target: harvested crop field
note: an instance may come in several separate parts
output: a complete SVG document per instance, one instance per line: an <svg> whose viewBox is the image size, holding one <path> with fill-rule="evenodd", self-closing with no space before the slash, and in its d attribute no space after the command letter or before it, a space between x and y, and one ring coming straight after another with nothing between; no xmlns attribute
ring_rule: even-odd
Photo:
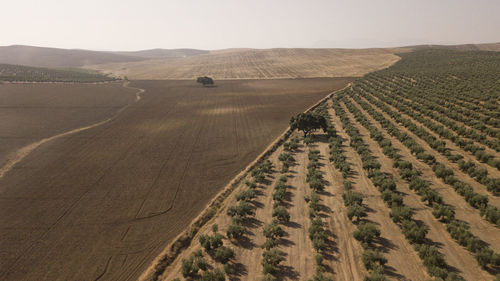
<svg viewBox="0 0 500 281"><path fill-rule="evenodd" d="M111 118L107 123L46 142L29 154L0 179L0 280L131 280L137 278L168 243L196 217L215 194L286 128L290 117L304 110L331 91L344 87L352 78L317 79L219 81L215 88L204 88L191 81L133 81L129 87L145 89L141 100L135 101L137 89L125 89L118 84L86 85L52 84L0 85L1 107L10 108L6 118L0 119L2 138L1 150L10 154L30 143ZM78 89L83 92L65 101L66 95L77 92L74 87L90 87ZM87 104L89 108L81 108L69 102L81 96L76 105ZM100 87L109 87L104 95L100 95Z"/></svg>
<svg viewBox="0 0 500 281"><path fill-rule="evenodd" d="M303 49L299 48L291 49L232 49L212 51L208 54L180 58L158 59L133 62L99 64L86 67L121 77L126 76L133 79L193 79L199 76L207 75L216 79L264 79L287 78L335 77L344 76L361 76L369 72L388 67L400 59L395 53L410 50L405 48L385 49Z"/></svg>

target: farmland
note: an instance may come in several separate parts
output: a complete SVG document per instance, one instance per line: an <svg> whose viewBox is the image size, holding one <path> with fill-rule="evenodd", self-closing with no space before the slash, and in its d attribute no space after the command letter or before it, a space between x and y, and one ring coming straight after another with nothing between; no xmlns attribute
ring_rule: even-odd
<svg viewBox="0 0 500 281"><path fill-rule="evenodd" d="M192 81L134 81L124 88L120 83L90 84L0 84L2 115L2 160L5 164L11 156L27 145L59 135L63 136L40 145L0 178L0 280L131 280L137 278L170 241L180 233L201 212L212 197L286 128L290 116L301 112L331 91L345 86L352 78L318 78L314 79L252 80L230 80L217 82L217 87L205 88ZM70 134L63 133L97 123L101 125ZM138 89L145 89L138 99Z"/></svg>
<svg viewBox="0 0 500 281"><path fill-rule="evenodd" d="M435 277L444 280L498 280L500 271L500 206L498 190L500 184L498 138L500 103L499 72L500 54L493 52L424 49L399 55L403 58L390 68L372 73L355 81L351 86L334 94L313 110L327 120L328 130L316 130L306 139L301 132L291 131L269 151L223 199L217 212L200 230L192 235L192 243L179 253L171 251L186 243L172 244L142 276L144 280L168 280L183 279L222 280L215 277L226 275L235 280L360 280L365 277L369 280L428 280Z"/></svg>
<svg viewBox="0 0 500 281"><path fill-rule="evenodd" d="M119 77L126 76L131 79L194 79L198 76L208 75L216 79L262 79L285 78L299 78L361 76L369 72L388 67L400 59L394 53L407 51L411 49L362 49L358 50L346 49L281 49L232 49L211 51L210 53L182 58L159 59L134 62L112 63L97 64L86 67Z"/></svg>
<svg viewBox="0 0 500 281"><path fill-rule="evenodd" d="M17 151L24 147L77 128L88 126L109 118L120 109L135 100L137 90L122 87L122 83L115 82L102 84L66 84L38 83L16 84L5 83L0 85L0 101L1 115L0 130L2 134L0 140L0 167L4 166L9 159L15 158Z"/></svg>

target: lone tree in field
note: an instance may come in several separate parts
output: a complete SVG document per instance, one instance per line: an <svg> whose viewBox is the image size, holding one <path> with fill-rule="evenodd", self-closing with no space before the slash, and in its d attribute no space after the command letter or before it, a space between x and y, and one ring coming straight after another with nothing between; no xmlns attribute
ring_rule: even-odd
<svg viewBox="0 0 500 281"><path fill-rule="evenodd" d="M324 116L313 112L308 112L306 113L301 113L295 116L290 119L290 126L292 130L296 129L303 132L305 137L312 131L318 129L322 129L325 133L327 130L327 122Z"/></svg>
<svg viewBox="0 0 500 281"><path fill-rule="evenodd" d="M197 83L201 83L203 86L212 85L214 84L214 82L212 78L210 77L204 76L202 77L198 77L197 79Z"/></svg>

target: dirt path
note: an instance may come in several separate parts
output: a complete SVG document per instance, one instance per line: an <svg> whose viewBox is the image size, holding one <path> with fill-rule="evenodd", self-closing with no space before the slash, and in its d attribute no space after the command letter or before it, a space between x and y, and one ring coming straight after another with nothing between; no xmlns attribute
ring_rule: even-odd
<svg viewBox="0 0 500 281"><path fill-rule="evenodd" d="M322 204L332 210L326 220L328 228L333 234L336 251L332 255L332 259L326 261L325 263L330 266L337 280L361 280L364 276L368 275L361 260L363 250L359 242L353 238L353 233L357 228L348 218L346 212L346 208L343 204L342 193L344 192L343 179L339 171L335 169L333 165L324 160L329 153L328 145L324 143L318 143L317 148L320 152L322 156L319 162L324 165L320 168L323 173L326 182L325 191L326 195L322 196Z"/></svg>
<svg viewBox="0 0 500 281"><path fill-rule="evenodd" d="M381 231L381 238L378 247L386 254L384 255L388 260L387 267L388 269L387 276L394 279L402 280L427 280L426 270L417 254L413 248L404 237L399 227L391 220L389 215L390 211L381 198L381 194L373 184L363 169L362 161L359 155L350 146L345 148L346 155L348 159L348 162L352 163L353 174L354 190L363 194L364 198L364 202L368 208L368 215L367 219L378 225ZM329 111L338 135L346 140L350 139L344 129L340 120L335 114L331 106Z"/></svg>
<svg viewBox="0 0 500 281"><path fill-rule="evenodd" d="M78 128L43 139L39 141L30 144L21 148L16 152L12 158L8 160L6 164L0 168L0 179L8 172L18 163L40 146L48 142L61 138L83 131L105 124L112 120L120 113L134 103L140 100L142 95L145 91L144 89L136 88L128 86L129 82L128 81L123 83L123 87L138 90L135 101L123 107L116 112L113 116L108 118L104 120L90 125Z"/></svg>
<svg viewBox="0 0 500 281"><path fill-rule="evenodd" d="M414 218L423 221L429 228L428 238L436 244L436 245L445 256L445 260L452 268L452 270L460 271L462 276L468 280L487 280L491 279L491 275L481 269L478 265L474 257L464 248L459 245L454 241L446 230L444 225L435 219L432 213L432 209L420 201L414 191L410 190L407 183L400 178L399 174L392 166L392 161L384 155L376 143L369 138L366 130L361 130L361 125L356 126L364 133L364 140L369 144L371 149L379 155L379 160L386 172L390 172L393 176L399 191L406 195L404 198L404 202L415 211ZM362 111L368 119L392 144L399 152L402 156L402 160L408 161L412 163L416 169L422 171L422 178L430 182L434 190L438 191L446 201L459 202L458 199L452 200L457 196L451 188L443 187L444 184L439 181L428 166L412 157L409 150L395 138L387 134L385 130L366 112ZM477 227L484 228L488 223L481 219L477 218L471 222L478 224ZM471 225L471 229L476 236L478 234L474 232L476 225ZM455 208L458 218L458 213L461 212L461 208ZM471 212L467 212L468 218L466 221L470 221Z"/></svg>
<svg viewBox="0 0 500 281"><path fill-rule="evenodd" d="M284 229L288 234L287 239L289 246L280 248L287 254L287 260L283 263L288 269L292 269L297 274L289 274L294 272L289 272L287 278L294 280L310 280L314 274L314 257L315 253L307 231L310 225L310 221L308 215L308 209L303 198L311 192L306 183L307 164L308 162L306 148L302 147L294 154L296 164L290 170L287 183L288 187L288 191L291 199L289 208L290 218L290 223L286 224ZM277 166L278 169L282 166Z"/></svg>

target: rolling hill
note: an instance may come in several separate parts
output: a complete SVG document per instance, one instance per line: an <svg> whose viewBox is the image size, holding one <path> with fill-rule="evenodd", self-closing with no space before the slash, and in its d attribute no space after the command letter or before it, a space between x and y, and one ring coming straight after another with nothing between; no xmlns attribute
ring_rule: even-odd
<svg viewBox="0 0 500 281"><path fill-rule="evenodd" d="M128 52L116 52L96 51L76 49L64 49L17 45L5 46L0 47L0 63L7 64L21 65L43 67L80 67L89 65L109 63L134 62L157 58L185 57L199 54L208 53L208 51L189 49L157 49Z"/></svg>
<svg viewBox="0 0 500 281"><path fill-rule="evenodd" d="M400 59L395 53L405 51L407 49L322 49L278 48L276 49L233 49L212 51L208 54L179 58L160 59L134 62L111 63L89 66L90 68L121 77L126 76L132 79L192 79L198 76L207 75L217 79L256 79L289 78L335 77L360 76L372 71L388 67Z"/></svg>

